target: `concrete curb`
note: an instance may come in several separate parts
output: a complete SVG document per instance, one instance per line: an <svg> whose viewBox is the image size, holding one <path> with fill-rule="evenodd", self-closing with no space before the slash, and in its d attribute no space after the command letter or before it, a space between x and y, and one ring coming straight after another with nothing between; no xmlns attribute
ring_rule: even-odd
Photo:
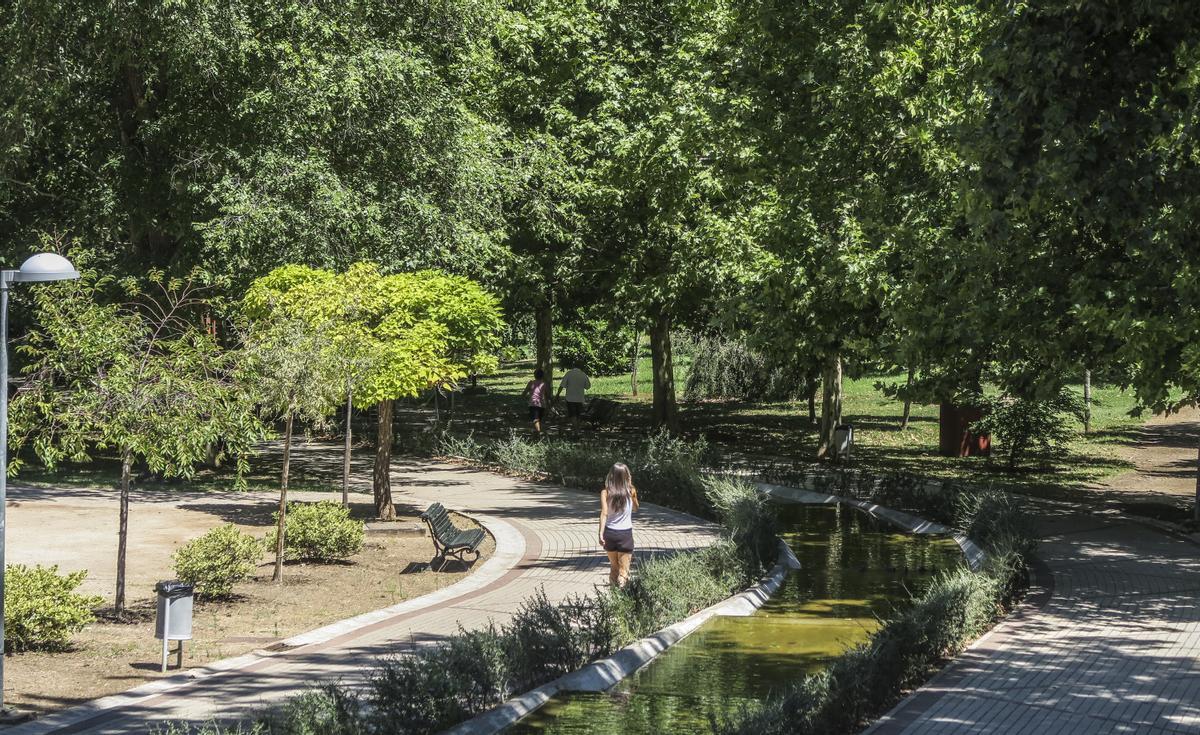
<svg viewBox="0 0 1200 735"><path fill-rule="evenodd" d="M596 661L506 702L491 710L445 731L442 735L494 735L534 712L559 693L568 691L597 692L607 690L648 664L661 654L715 616L748 616L758 610L781 585L789 570L798 569L801 565L785 542L779 540L780 560L766 577L753 587L696 613L683 620L629 645L608 658Z"/></svg>
<svg viewBox="0 0 1200 735"><path fill-rule="evenodd" d="M766 483L755 483L758 487L772 497L803 504L844 504L856 507L875 517L890 523L908 532L919 535L950 535L961 548L971 570L976 572L981 569L986 558L986 553L973 541L964 534L956 533L949 527L923 519L917 516L866 501L827 494L797 488Z"/></svg>
<svg viewBox="0 0 1200 735"><path fill-rule="evenodd" d="M43 735L89 720L104 711L137 705L138 701L151 696L166 693L174 687L244 667L265 659L306 646L324 643L346 633L391 617L433 607L487 585L506 574L520 561L525 552L525 540L519 530L506 521L491 516L465 513L456 509L452 510L478 523L493 535L497 548L491 557L465 578L434 592L384 608L342 620L274 643L270 649L262 649L214 662L60 711L18 726L4 729L5 735Z"/></svg>

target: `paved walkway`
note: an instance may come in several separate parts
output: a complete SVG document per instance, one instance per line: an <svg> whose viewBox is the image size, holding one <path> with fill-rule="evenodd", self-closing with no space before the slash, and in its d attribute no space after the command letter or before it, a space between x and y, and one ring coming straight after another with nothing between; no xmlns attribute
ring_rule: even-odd
<svg viewBox="0 0 1200 735"><path fill-rule="evenodd" d="M1193 543L1111 515L1086 515L1046 506L1038 579L1027 603L869 731L875 735L959 733L1004 733L1013 735L1129 733L1159 735L1200 732L1200 547ZM1192 431L1188 422L1181 422L1181 431Z"/></svg>
<svg viewBox="0 0 1200 735"><path fill-rule="evenodd" d="M496 553L468 578L436 593L289 640L287 650L258 652L148 684L128 692L74 708L7 731L5 735L31 735L45 733L144 733L156 722L238 716L324 680L361 678L379 657L435 642L463 627L475 628L508 619L524 600L543 587L552 601L590 592L607 578L607 563L596 542L597 495L490 474L427 462L396 463L393 472L395 502L423 507L436 499L452 509L466 510L490 528L498 540ZM695 518L646 503L636 519L639 555L708 545L715 537L714 527Z"/></svg>

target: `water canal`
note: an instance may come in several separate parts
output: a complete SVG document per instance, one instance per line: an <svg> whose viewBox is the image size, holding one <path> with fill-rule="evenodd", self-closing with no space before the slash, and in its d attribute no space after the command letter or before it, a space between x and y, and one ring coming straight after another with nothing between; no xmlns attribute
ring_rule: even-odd
<svg viewBox="0 0 1200 735"><path fill-rule="evenodd" d="M547 735L574 735L586 733L688 733L708 730L712 717L724 718L805 674L819 670L831 658L867 638L877 627L878 621L922 591L936 572L964 563L959 547L951 538L904 535L857 509L840 506L786 505L780 506L783 536L801 563L764 607L749 617L716 617L607 693L564 693L505 732Z"/></svg>

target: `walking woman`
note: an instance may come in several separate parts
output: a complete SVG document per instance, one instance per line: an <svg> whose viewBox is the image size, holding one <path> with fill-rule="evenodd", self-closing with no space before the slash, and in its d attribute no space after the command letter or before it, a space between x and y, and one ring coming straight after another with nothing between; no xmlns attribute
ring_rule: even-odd
<svg viewBox="0 0 1200 735"><path fill-rule="evenodd" d="M601 505L599 525L599 542L607 553L610 563L610 585L623 587L628 581L634 543L633 536L632 513L640 508L638 498L628 467L619 461L613 465L608 474L601 495Z"/></svg>

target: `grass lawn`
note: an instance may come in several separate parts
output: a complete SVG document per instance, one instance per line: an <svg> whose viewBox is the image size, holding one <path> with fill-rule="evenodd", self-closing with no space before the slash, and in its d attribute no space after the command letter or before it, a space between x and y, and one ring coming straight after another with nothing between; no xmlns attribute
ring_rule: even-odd
<svg viewBox="0 0 1200 735"><path fill-rule="evenodd" d="M1119 453L1143 422L1128 415L1134 404L1133 396L1113 387L1094 385L1092 432L1086 436L1080 431L1061 456L1038 459L1016 472L1004 472L1001 463L981 458L947 458L937 454L938 406L914 404L908 430L899 430L902 404L883 395L875 384L903 382L903 373L862 375L844 380L844 420L855 427L854 465L875 472L899 471L984 484L995 483L1033 494L1066 499L1089 500L1091 495L1085 488L1133 468ZM680 401L680 427L687 438L704 438L730 466L787 469L812 462L816 451L816 427L810 423L804 402ZM480 378L484 394L455 396L449 427L456 434L472 433L481 441L531 431L522 390L532 376L531 362L505 364L496 374ZM637 396L632 394L630 373L593 377L589 396L604 396L619 402L618 414L611 424L582 433L581 440L622 445L642 440L651 430L651 363L645 354L639 364ZM437 432L433 399L428 396L397 404L397 441L399 453L428 454L434 451ZM31 462L16 480L27 484L114 485L119 468L115 460L100 458L85 467L65 465L54 473L46 473ZM179 486L193 491L228 490L234 484L228 468L202 470L190 481L141 478L140 486ZM245 482L250 490L277 490L279 469L275 456L253 458ZM338 485L338 478L307 473L304 467L292 467L291 486L298 490L332 490ZM376 432L371 411L363 411L355 420L356 439L369 442ZM552 415L546 423L551 435L572 436L564 416ZM687 379L688 357L676 359L676 389L681 396ZM440 398L436 411L444 421L450 406L447 397Z"/></svg>
<svg viewBox="0 0 1200 735"><path fill-rule="evenodd" d="M1116 452L1144 422L1128 415L1135 403L1132 395L1113 387L1093 385L1092 433L1083 435L1082 428L1061 456L1039 459L1016 472L1004 472L999 463L982 458L949 458L938 455L938 406L914 404L908 430L899 430L903 404L882 395L875 384L904 382L903 373L849 377L844 384L844 420L856 427L854 465L874 471L901 471L978 483L995 483L1033 494L1066 499L1086 499L1082 486L1101 482L1133 467ZM816 428L808 422L807 404L787 402L700 401L680 403L680 424L688 438L703 438L719 450L727 463L737 466L786 466L811 463L816 447ZM479 439L504 437L511 431L529 431L521 390L532 376L531 363L506 364L497 374L479 380L488 393L457 398L451 426L456 433L473 432ZM613 424L587 433L588 441L605 440L618 444L644 436L650 426L651 374L649 357L644 357L639 368L638 395L632 395L630 374L594 378L590 396L603 396L620 402L619 414ZM428 407L409 406L405 412L414 432L426 421ZM676 389L682 395L688 368L686 358L676 364ZM550 417L549 432L570 435L562 417Z"/></svg>

